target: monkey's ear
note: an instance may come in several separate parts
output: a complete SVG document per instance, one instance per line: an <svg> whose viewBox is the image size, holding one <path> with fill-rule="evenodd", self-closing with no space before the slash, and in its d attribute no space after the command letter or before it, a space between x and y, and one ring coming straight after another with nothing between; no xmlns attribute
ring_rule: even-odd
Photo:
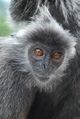
<svg viewBox="0 0 80 119"><path fill-rule="evenodd" d="M11 16L13 19L13 20L17 22L22 21L30 20L30 19L34 14L37 8L38 0L11 0L10 8L10 12Z"/></svg>

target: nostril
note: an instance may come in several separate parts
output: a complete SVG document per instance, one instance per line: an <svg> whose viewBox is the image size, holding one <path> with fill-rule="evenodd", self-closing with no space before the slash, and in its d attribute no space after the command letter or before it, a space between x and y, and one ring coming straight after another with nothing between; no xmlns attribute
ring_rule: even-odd
<svg viewBox="0 0 80 119"><path fill-rule="evenodd" d="M44 70L46 68L45 64L43 64Z"/></svg>
<svg viewBox="0 0 80 119"><path fill-rule="evenodd" d="M48 64L43 64L43 69L46 70L48 69Z"/></svg>

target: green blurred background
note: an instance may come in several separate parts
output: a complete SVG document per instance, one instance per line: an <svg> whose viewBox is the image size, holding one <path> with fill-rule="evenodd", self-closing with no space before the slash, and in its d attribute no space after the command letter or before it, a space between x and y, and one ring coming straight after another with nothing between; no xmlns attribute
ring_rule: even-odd
<svg viewBox="0 0 80 119"><path fill-rule="evenodd" d="M0 36L6 36L10 34L11 34L12 30L12 28L9 23L8 11L10 0L0 0Z"/></svg>

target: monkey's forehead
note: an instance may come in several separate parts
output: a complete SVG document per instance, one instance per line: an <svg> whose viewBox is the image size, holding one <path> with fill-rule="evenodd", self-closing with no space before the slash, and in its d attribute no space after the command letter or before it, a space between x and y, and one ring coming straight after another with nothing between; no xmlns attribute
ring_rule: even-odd
<svg viewBox="0 0 80 119"><path fill-rule="evenodd" d="M48 29L45 29L43 30L40 29L38 30L37 31L32 33L28 38L29 39L25 39L28 41L34 44L40 43L46 45L50 47L51 46L52 47L54 46L61 47L59 46L63 47L67 47L67 41L66 37L62 35L52 31Z"/></svg>

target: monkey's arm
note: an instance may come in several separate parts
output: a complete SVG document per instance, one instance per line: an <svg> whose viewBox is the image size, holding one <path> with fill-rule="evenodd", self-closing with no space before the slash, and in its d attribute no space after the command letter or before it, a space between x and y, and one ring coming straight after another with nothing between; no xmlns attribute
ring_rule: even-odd
<svg viewBox="0 0 80 119"><path fill-rule="evenodd" d="M58 111L60 112L56 112L58 113L54 115L53 118L50 119L79 119L80 117L80 86L79 86L78 90L79 89L78 93L77 91L75 97L71 97L74 99L70 99L67 101L65 101L64 106L63 108ZM80 85L80 83L78 84ZM62 103L63 103L63 102L62 101ZM58 108L59 110L59 107Z"/></svg>
<svg viewBox="0 0 80 119"><path fill-rule="evenodd" d="M31 105L32 102L34 98L35 92L32 88L30 88L28 84L27 85L29 79L28 74L29 73L25 73L23 72L17 71L17 67L15 67L16 65L14 61L10 60L10 52L12 47L11 46L8 42L7 44L6 41L2 43L2 39L1 41L0 46L0 118L3 119L26 119L27 115L29 112Z"/></svg>
<svg viewBox="0 0 80 119"><path fill-rule="evenodd" d="M32 18L36 12L37 15L39 13L37 12L39 7L40 6L44 5L48 7L46 8L48 8L50 13L53 17L54 18L61 24L62 24L64 28L71 30L72 33L75 34L75 31L79 29L80 23L80 1L78 0L11 0L10 11L11 17L12 17L14 21L19 22L29 20L30 22L30 18Z"/></svg>
<svg viewBox="0 0 80 119"><path fill-rule="evenodd" d="M10 12L11 10L11 15L14 20L18 22L21 21L29 20L30 18L31 17L32 17L37 8L37 3L38 5L37 1L38 2L37 0L12 0L11 3Z"/></svg>

